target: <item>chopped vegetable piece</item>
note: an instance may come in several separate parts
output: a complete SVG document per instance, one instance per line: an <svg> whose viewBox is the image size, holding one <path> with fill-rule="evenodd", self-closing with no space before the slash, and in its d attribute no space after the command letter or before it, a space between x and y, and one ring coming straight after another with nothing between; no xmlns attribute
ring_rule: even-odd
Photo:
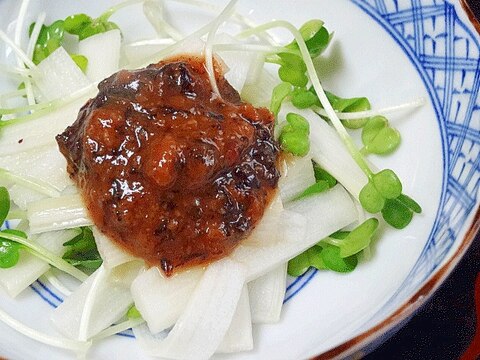
<svg viewBox="0 0 480 360"><path fill-rule="evenodd" d="M392 153L400 145L401 139L400 133L395 129L389 126L388 120L382 116L376 116L368 120L362 131L362 139L364 146L361 152L368 153L379 154L379 155Z"/></svg>
<svg viewBox="0 0 480 360"><path fill-rule="evenodd" d="M320 180L314 184L309 187L294 199L294 200L298 200L317 194L325 191L331 188L329 183L328 182L324 180Z"/></svg>
<svg viewBox="0 0 480 360"><path fill-rule="evenodd" d="M72 266L81 267L92 270L96 270L102 264L102 260L98 252L94 237L92 231L89 227L81 227L81 233L63 245L69 248L68 249L63 256L63 259L70 263Z"/></svg>
<svg viewBox="0 0 480 360"><path fill-rule="evenodd" d="M283 83L278 84L273 90L270 107L270 110L276 117L280 111L281 105L284 100L290 93L292 88L291 84L286 82L281 82Z"/></svg>
<svg viewBox="0 0 480 360"><path fill-rule="evenodd" d="M46 58L58 48L62 43L64 35L64 24L63 20L58 20L47 26L43 25L40 32L39 36L35 45L32 61L36 64L38 64ZM35 23L31 23L29 31L29 35L31 36Z"/></svg>
<svg viewBox="0 0 480 360"><path fill-rule="evenodd" d="M332 236L330 237L340 240L335 243L340 248L340 257L345 258L351 256L358 253L370 245L371 240L379 225L379 221L375 218L370 218L361 224L350 232L342 232L330 235Z"/></svg>
<svg viewBox="0 0 480 360"><path fill-rule="evenodd" d="M340 248L332 245L326 244L322 244L323 249L320 254L324 264L329 269L336 272L345 273L353 271L357 267L358 261L356 255L354 255L344 258L341 257L340 252Z"/></svg>
<svg viewBox="0 0 480 360"><path fill-rule="evenodd" d="M0 226L3 224L10 210L10 196L7 189L4 187L0 187Z"/></svg>
<svg viewBox="0 0 480 360"><path fill-rule="evenodd" d="M2 238L3 233L7 234L11 234L17 236L27 239L27 235L24 232L12 229L6 229L1 231L0 232L0 268L9 268L14 266L18 263L20 256L19 251L22 246L18 243Z"/></svg>
<svg viewBox="0 0 480 360"><path fill-rule="evenodd" d="M329 188L333 187L337 184L337 180L329 173L318 165L319 164L313 163L315 178L317 182L321 181L325 181L329 184Z"/></svg>
<svg viewBox="0 0 480 360"><path fill-rule="evenodd" d="M279 53L280 61L281 66L278 71L278 75L282 81L289 83L295 86L302 87L306 86L308 82L308 78L306 74L306 68L305 64L303 60L300 56L294 54L286 53Z"/></svg>
<svg viewBox="0 0 480 360"><path fill-rule="evenodd" d="M142 317L142 316L139 311L136 307L137 306L133 306L128 310L127 314L127 318L131 320L134 319L141 319Z"/></svg>
<svg viewBox="0 0 480 360"><path fill-rule="evenodd" d="M331 37L328 31L324 26L324 22L317 19L313 19L303 24L299 30L301 35L304 40L310 54L311 58L316 58L325 50L329 43ZM298 50L299 48L297 41L294 40L293 42L286 46L286 48Z"/></svg>
<svg viewBox="0 0 480 360"><path fill-rule="evenodd" d="M107 20L112 15L108 12L95 19L85 14L78 14L70 16L65 19L65 31L72 34L79 36L79 40L83 40L91 36L105 32L115 29L119 29L118 25Z"/></svg>
<svg viewBox="0 0 480 360"><path fill-rule="evenodd" d="M71 57L72 59L81 70L85 73L87 69L88 64L88 60L85 56L76 54L72 54Z"/></svg>
<svg viewBox="0 0 480 360"><path fill-rule="evenodd" d="M288 124L282 128L279 140L281 146L284 150L293 154L297 156L303 156L307 155L310 149L309 134L309 124L307 120L301 116L293 113L289 113L286 117Z"/></svg>

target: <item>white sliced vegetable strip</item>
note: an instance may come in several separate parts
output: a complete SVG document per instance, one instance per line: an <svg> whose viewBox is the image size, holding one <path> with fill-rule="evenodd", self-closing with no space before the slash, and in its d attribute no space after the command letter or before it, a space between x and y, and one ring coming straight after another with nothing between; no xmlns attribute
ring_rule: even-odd
<svg viewBox="0 0 480 360"><path fill-rule="evenodd" d="M130 291L130 284L137 275L143 264L138 262L132 262L116 268L112 270L97 289L95 297L96 299L91 309L90 320L84 334L87 338L91 338L123 317L132 304L133 300ZM90 290L94 282L96 272L94 273L55 310L52 315L52 321L56 329L64 335L75 339L79 338L80 325L86 301Z"/></svg>
<svg viewBox="0 0 480 360"><path fill-rule="evenodd" d="M36 70L31 74L36 86L42 94L43 99L48 100L55 100L69 95L90 85L91 83L72 59L63 47L59 47L45 59L39 63Z"/></svg>
<svg viewBox="0 0 480 360"><path fill-rule="evenodd" d="M247 269L247 280L251 281L263 275L309 248L322 239L348 225L357 219L357 212L352 200L343 187L338 185L327 191L296 202L286 208L293 212L298 212L298 217L292 217L287 228L286 241L270 246L247 246L241 245L236 248L230 257L245 265Z"/></svg>
<svg viewBox="0 0 480 360"><path fill-rule="evenodd" d="M225 258L209 265L190 298L186 308L166 338L162 341L158 341L156 345L146 349L150 355L173 359L191 359L200 360L210 358L214 353L222 341L231 323L245 283L245 268L240 264L228 258Z"/></svg>
<svg viewBox="0 0 480 360"><path fill-rule="evenodd" d="M279 321L285 295L286 287L287 263L281 265L264 275L248 283L249 296L250 302L252 322L261 324L270 323L275 323Z"/></svg>
<svg viewBox="0 0 480 360"><path fill-rule="evenodd" d="M239 51L220 51L215 53L221 58L228 68L225 77L232 86L240 93L241 93L248 76L251 68L257 59L257 54L251 52ZM215 44L221 43L224 44L235 44L240 42L226 33L221 33L216 36L215 40Z"/></svg>
<svg viewBox="0 0 480 360"><path fill-rule="evenodd" d="M105 282L109 275L109 270L107 270L102 266L100 266L95 273L93 280L86 296L84 305L80 321L78 335L78 340L82 341L86 341L89 337L88 330L94 307L95 307L95 302L97 299L98 290L105 286Z"/></svg>
<svg viewBox="0 0 480 360"><path fill-rule="evenodd" d="M269 107L270 105L273 90L275 86L279 84L280 81L269 73L269 72L263 69L258 77L257 82L253 83L246 83L242 91L241 96L243 100L249 102L255 106L260 107Z"/></svg>
<svg viewBox="0 0 480 360"><path fill-rule="evenodd" d="M15 184L9 188L9 192L10 198L21 210L26 210L28 204L32 202L38 201L46 198L47 196L36 191Z"/></svg>
<svg viewBox="0 0 480 360"><path fill-rule="evenodd" d="M27 151L39 147L47 145L52 145L56 144L55 140L55 136L65 130L65 128L73 123L77 117L79 109L85 102L87 96L84 95L77 100L64 106L57 110L53 110L49 113L38 118L33 121L28 121L3 127L1 130L0 143L0 153L4 155Z"/></svg>
<svg viewBox="0 0 480 360"><path fill-rule="evenodd" d="M202 268L195 268L181 272L170 277L165 277L158 268L153 267L142 273L132 282L131 291L136 307L146 321L151 332L155 334L173 326L186 307L187 303L204 272Z"/></svg>
<svg viewBox="0 0 480 360"><path fill-rule="evenodd" d="M113 325L106 329L101 332L91 339L94 341L97 341L111 336L136 327L145 323L144 319L140 318L136 319L133 319L124 321L120 323Z"/></svg>
<svg viewBox="0 0 480 360"><path fill-rule="evenodd" d="M303 192L303 191L316 182L311 157L306 156L304 157L295 157L287 160L284 173L280 179L278 185L283 203L285 203L292 200Z"/></svg>
<svg viewBox="0 0 480 360"><path fill-rule="evenodd" d="M96 82L104 79L116 72L119 68L120 57L121 37L120 30L115 29L89 37L79 42L78 47L78 53L85 56L88 60L86 75L90 81Z"/></svg>
<svg viewBox="0 0 480 360"><path fill-rule="evenodd" d="M115 267L131 261L138 260L138 259L128 253L117 245L98 229L97 227L93 226L92 230L99 253L103 261L103 266L107 269L111 269Z"/></svg>
<svg viewBox="0 0 480 360"><path fill-rule="evenodd" d="M36 280L50 269L50 265L46 262L23 250L21 250L19 262L14 267L5 269L0 269L0 284L7 292L11 297L15 297ZM47 249L56 255L62 255L65 250L63 244L74 237L78 233L74 230L59 231L44 233L35 238L29 239Z"/></svg>
<svg viewBox="0 0 480 360"><path fill-rule="evenodd" d="M146 59L151 57L155 54L159 52L168 46L172 45L175 42L171 39L154 39L152 40L146 40L124 45L123 48L125 56L127 63L140 63Z"/></svg>
<svg viewBox="0 0 480 360"><path fill-rule="evenodd" d="M56 197L60 196L60 192L49 184L39 179L29 176L21 176L9 171L3 170L5 169L0 169L0 176L2 179L2 181L10 182L29 189L33 190L50 197Z"/></svg>
<svg viewBox="0 0 480 360"><path fill-rule="evenodd" d="M272 200L268 207L265 210L264 214L248 237L242 241L242 245L253 246L264 246L276 244L284 240L285 234L285 228L288 223L289 212L284 210L284 208L280 196L276 195Z"/></svg>
<svg viewBox="0 0 480 360"><path fill-rule="evenodd" d="M171 25L168 23L168 19L166 19L165 13L164 0L148 0L144 2L143 9L145 15L147 19L151 24L154 28L158 36L166 35L177 41L182 39L183 37L181 33Z"/></svg>
<svg viewBox="0 0 480 360"><path fill-rule="evenodd" d="M366 176L356 163L339 137L335 130L311 110L301 110L297 109L290 103L282 104L282 109L280 113L284 116L289 112L294 112L299 114L306 118L310 125L310 152L309 156L317 163L334 177L357 199L361 190L366 184L368 180Z"/></svg>
<svg viewBox="0 0 480 360"><path fill-rule="evenodd" d="M217 349L216 353L231 353L252 350L253 348L252 322L251 315L251 309L249 299L249 294L246 284L243 289L232 320L229 328L222 342Z"/></svg>
<svg viewBox="0 0 480 360"><path fill-rule="evenodd" d="M44 146L26 151L8 155L0 156L0 167L19 176L33 179L47 184L59 191L63 191L67 186L72 184L66 170L66 161L64 156L59 152L56 144Z"/></svg>
<svg viewBox="0 0 480 360"><path fill-rule="evenodd" d="M88 216L87 212L80 195L66 195L55 198L49 198L34 202L28 204L27 210L27 214L31 230L33 234L49 231L93 225Z"/></svg>

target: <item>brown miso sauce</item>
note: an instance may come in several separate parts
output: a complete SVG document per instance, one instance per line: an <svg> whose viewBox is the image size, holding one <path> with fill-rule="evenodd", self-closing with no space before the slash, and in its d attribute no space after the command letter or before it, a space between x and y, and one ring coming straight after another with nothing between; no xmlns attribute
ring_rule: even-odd
<svg viewBox="0 0 480 360"><path fill-rule="evenodd" d="M248 236L261 217L277 186L279 172L277 168L278 148L273 136L274 117L267 109L254 107L241 101L240 96L217 70L216 78L222 99L213 93L203 59L191 56L182 56L137 70L118 72L100 83L98 95L83 106L75 123L56 137L60 150L67 159L69 174L78 186L94 224L117 244L133 255L144 259L149 265L159 265L168 276L179 268L207 263L228 255L241 240Z"/></svg>

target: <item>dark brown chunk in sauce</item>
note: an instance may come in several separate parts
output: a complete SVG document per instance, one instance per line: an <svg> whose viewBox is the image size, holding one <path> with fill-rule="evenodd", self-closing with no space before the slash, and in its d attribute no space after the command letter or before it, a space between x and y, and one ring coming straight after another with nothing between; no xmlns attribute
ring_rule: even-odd
<svg viewBox="0 0 480 360"><path fill-rule="evenodd" d="M91 217L98 228L131 254L142 258L152 265L159 265L168 276L177 268L210 262L229 254L242 238L246 237L261 217L277 185L279 173L276 167L278 148L273 139L274 118L268 110L242 102L238 94L217 71L217 80L222 99L214 95L202 59L184 56L134 71L121 71L100 83L98 95L83 106L75 123L56 138L60 148L68 162L68 171L80 189Z"/></svg>

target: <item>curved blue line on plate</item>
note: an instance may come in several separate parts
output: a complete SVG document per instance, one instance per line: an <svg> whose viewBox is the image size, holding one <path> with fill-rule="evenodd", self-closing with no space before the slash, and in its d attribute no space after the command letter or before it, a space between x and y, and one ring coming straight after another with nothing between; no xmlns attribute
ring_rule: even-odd
<svg viewBox="0 0 480 360"><path fill-rule="evenodd" d="M305 280L306 281L301 282L300 286L296 288L296 289L289 293L287 293L283 302L284 304L290 300L308 284L312 278L316 275L318 271L317 269L312 269L314 270L309 270L310 274ZM308 273L307 271L306 275Z"/></svg>
<svg viewBox="0 0 480 360"><path fill-rule="evenodd" d="M58 302L62 303L63 301L63 299L52 291L51 289L42 282L39 280L35 281L40 285L41 288L45 290L47 294L48 294L53 298L57 300Z"/></svg>
<svg viewBox="0 0 480 360"><path fill-rule="evenodd" d="M57 305L53 302L46 296L44 294L41 290L37 289L35 285L33 283L30 287L37 295L51 306L54 308L55 308L59 305Z"/></svg>

